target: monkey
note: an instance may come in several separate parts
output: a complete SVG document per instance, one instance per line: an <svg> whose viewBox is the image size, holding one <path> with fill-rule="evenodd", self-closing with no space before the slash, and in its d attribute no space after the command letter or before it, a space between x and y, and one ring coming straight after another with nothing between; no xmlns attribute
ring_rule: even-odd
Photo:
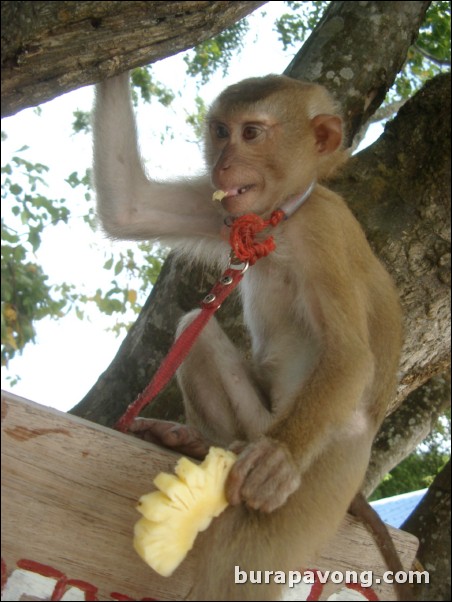
<svg viewBox="0 0 452 602"><path fill-rule="evenodd" d="M160 240L184 255L212 265L224 265L229 254L228 231L236 218L251 213L266 218L279 207L287 217L272 230L276 249L244 272L240 287L244 319L252 341L252 362L246 362L214 318L206 325L177 374L186 413L187 426L138 418L131 431L200 458L211 444L230 448L239 455L225 483L229 507L195 542L196 581L189 596L193 600L277 600L284 594L283 585L275 582L234 584L234 571L286 571L307 566L334 535L360 487L368 465L371 446L396 386L402 336L402 316L397 292L391 277L372 251L362 229L343 199L323 184L344 160L341 111L323 86L276 75L248 79L227 88L214 101L205 119L205 174L186 180L156 181L146 175L140 155L127 73L99 83L94 108L94 177L98 214L106 234L115 239ZM200 310L193 310L180 321L178 332L183 331ZM212 202L212 193L223 190L221 201Z"/></svg>

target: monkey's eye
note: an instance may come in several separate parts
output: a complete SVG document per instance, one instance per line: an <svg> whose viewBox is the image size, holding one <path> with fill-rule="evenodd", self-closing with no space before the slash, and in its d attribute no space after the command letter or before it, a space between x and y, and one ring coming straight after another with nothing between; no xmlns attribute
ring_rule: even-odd
<svg viewBox="0 0 452 602"><path fill-rule="evenodd" d="M229 136L229 132L226 126L222 124L216 123L218 124L213 124L212 128L216 137L219 139L224 139L228 137Z"/></svg>
<svg viewBox="0 0 452 602"><path fill-rule="evenodd" d="M261 131L258 127L250 125L246 125L243 129L242 134L244 140L253 140L258 137L261 132Z"/></svg>

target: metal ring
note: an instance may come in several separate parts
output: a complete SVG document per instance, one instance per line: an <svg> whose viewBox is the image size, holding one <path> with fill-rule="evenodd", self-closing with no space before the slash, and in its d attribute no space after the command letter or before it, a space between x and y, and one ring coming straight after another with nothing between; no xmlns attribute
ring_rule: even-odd
<svg viewBox="0 0 452 602"><path fill-rule="evenodd" d="M232 284L233 283L233 279L232 276L226 275L228 276L224 276L220 279L220 283L224 286L227 286Z"/></svg>
<svg viewBox="0 0 452 602"><path fill-rule="evenodd" d="M244 274L248 268L250 264L249 265L249 261L241 261L234 255L232 251L231 251L228 262L228 264L227 268L229 269L240 270L242 274Z"/></svg>
<svg viewBox="0 0 452 602"><path fill-rule="evenodd" d="M216 298L216 295L209 293L204 297L203 302L205 304L210 304L214 302Z"/></svg>

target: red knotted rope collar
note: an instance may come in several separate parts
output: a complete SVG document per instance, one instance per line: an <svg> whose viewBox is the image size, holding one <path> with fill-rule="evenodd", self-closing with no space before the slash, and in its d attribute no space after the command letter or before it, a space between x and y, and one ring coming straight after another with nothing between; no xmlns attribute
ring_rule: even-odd
<svg viewBox="0 0 452 602"><path fill-rule="evenodd" d="M276 245L272 236L262 241L256 239L257 235L270 226L274 227L280 223L286 216L282 209L278 209L273 212L268 220L264 220L255 214L250 214L242 216L233 221L231 226L230 243L234 255L242 261L247 261L250 265L254 265L258 259L266 256L275 249Z"/></svg>
<svg viewBox="0 0 452 602"><path fill-rule="evenodd" d="M126 432L132 422L146 405L150 403L167 384L186 357L195 341L209 320L229 294L235 289L249 265L254 265L257 260L266 256L275 249L275 243L272 235L262 241L256 240L257 235L270 226L274 227L287 216L283 210L277 209L271 215L269 219L265 220L254 214L245 215L235 219L231 224L230 243L232 248L229 266L201 304L201 312L181 334L175 342L149 384L133 403L129 405L126 411L114 427L121 432Z"/></svg>

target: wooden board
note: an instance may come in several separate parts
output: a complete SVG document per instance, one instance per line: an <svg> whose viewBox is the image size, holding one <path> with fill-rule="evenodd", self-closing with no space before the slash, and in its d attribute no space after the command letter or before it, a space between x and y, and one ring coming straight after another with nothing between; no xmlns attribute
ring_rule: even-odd
<svg viewBox="0 0 452 602"><path fill-rule="evenodd" d="M6 393L2 393L2 600L183 600L194 577L190 555L170 579L159 577L138 557L132 546L133 525L139 517L135 507L138 498L152 489L152 480L159 471L172 471L177 455L137 439ZM334 571L374 571L374 577L381 577L386 568L367 529L348 516L338 535L312 568ZM326 599L334 592L338 592L336 599L395 600L391 585L381 584L370 588L330 583L324 588L317 578L315 585L304 585L290 590L287 599ZM406 569L410 569L417 547L417 540L409 534L391 530Z"/></svg>

